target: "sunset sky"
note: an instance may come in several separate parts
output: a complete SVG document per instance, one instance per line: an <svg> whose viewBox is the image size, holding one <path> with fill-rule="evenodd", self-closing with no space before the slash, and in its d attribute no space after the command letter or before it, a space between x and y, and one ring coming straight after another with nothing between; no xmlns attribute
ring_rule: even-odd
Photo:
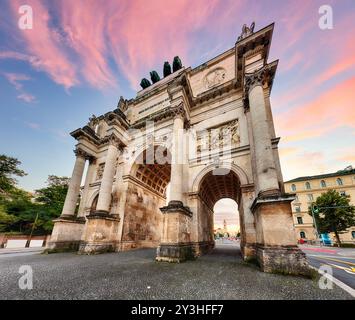
<svg viewBox="0 0 355 320"><path fill-rule="evenodd" d="M156 70L161 74L164 61L171 61L178 54L185 66L197 66L234 45L243 24L255 21L256 31L275 21L275 27L269 61L280 59L271 99L277 135L281 137L280 152L284 179L339 170L355 162L355 0L298 1L176 0L147 1L135 0L120 1L66 0L0 0L0 152L18 158L29 176L19 179L19 185L29 191L43 187L49 174L71 176L74 160L74 141L69 132L84 125L92 114L100 115L115 108L119 97L132 98L139 88L140 79L149 75L149 71ZM19 7L24 4L32 5L34 15L34 27L31 31L18 29ZM324 4L332 5L334 15L334 30L321 30L318 25L319 7ZM222 205L219 213L229 206Z"/></svg>

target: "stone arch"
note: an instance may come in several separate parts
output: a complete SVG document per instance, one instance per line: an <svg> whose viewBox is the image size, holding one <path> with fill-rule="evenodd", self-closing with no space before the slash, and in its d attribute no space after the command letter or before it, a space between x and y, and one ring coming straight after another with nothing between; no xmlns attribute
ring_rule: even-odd
<svg viewBox="0 0 355 320"><path fill-rule="evenodd" d="M148 149L154 147L155 149L161 147L161 148L165 148L170 152L171 152L170 148L167 144L166 142L153 142L155 143L149 146L144 145L138 146L138 148L133 151L129 151L132 153L125 159L123 159L124 161L128 160L128 164L127 162L124 169L123 175L132 175L133 172L135 168L135 164L137 163L137 159Z"/></svg>
<svg viewBox="0 0 355 320"><path fill-rule="evenodd" d="M247 186L252 188L249 177L242 168L232 163L223 163L218 164L218 168L215 164L211 164L202 169L195 178L192 185L192 195L195 195L190 199L196 199L197 207L197 220L199 225L198 230L198 242L203 244L199 247L199 252L207 252L214 247L214 239L213 235L214 225L214 206L217 201L221 199L228 198L234 200L238 206L239 221L240 225L241 239L241 248L244 253L247 245L255 243L255 239L254 218L250 211L250 205L249 201L250 195L242 188ZM251 256L253 253L247 254Z"/></svg>
<svg viewBox="0 0 355 320"><path fill-rule="evenodd" d="M154 148L154 156L157 148L160 147L165 148L166 152L163 156L169 160L163 164L156 163L156 161L154 158L154 163L146 163L146 153L148 150L148 148L142 150L135 158L130 168L129 176L130 175L132 179L139 181L142 185L148 189L152 190L157 193L161 196L165 198L166 187L170 181L171 167L170 163L171 161L171 156L170 152L167 147L163 144L159 144L149 147L150 148ZM143 161L136 161L141 155Z"/></svg>
<svg viewBox="0 0 355 320"><path fill-rule="evenodd" d="M89 211L90 214L94 212L96 209L98 199L100 190L98 189L92 194L88 202L90 210ZM113 206L113 200L114 198L112 193L111 195L111 201L109 211L110 212Z"/></svg>
<svg viewBox="0 0 355 320"><path fill-rule="evenodd" d="M224 170L222 169L228 170L228 169L232 171L238 176L240 183L241 186L246 185L250 183L250 181L247 175L244 170L240 167L232 163L223 163L218 165L218 169ZM192 185L192 191L193 193L197 193L204 178L208 173L216 169L216 165L214 164L210 164L199 172L195 178Z"/></svg>
<svg viewBox="0 0 355 320"><path fill-rule="evenodd" d="M99 189L98 189L94 191L90 196L87 202L87 206L91 208L92 205L96 197L98 197L99 193Z"/></svg>

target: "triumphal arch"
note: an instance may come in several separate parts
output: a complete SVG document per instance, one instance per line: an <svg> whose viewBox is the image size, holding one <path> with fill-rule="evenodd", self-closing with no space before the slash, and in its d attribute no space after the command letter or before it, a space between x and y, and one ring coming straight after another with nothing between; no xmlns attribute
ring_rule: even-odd
<svg viewBox="0 0 355 320"><path fill-rule="evenodd" d="M74 249L83 254L156 247L156 261L178 262L198 257L214 248L213 225L213 206L220 198L232 198L238 203L241 229L241 249L244 259L257 259L262 269L267 272L303 273L308 268L304 254L298 249L294 232L290 203L294 200L294 196L285 193L279 159L278 146L279 139L275 133L270 101L270 95L278 61L268 63L268 57L274 24L255 32L253 25L244 27L234 46L212 59L195 68L182 67L179 58L175 57L172 71L169 63L164 63L164 77L160 78L157 72L151 72L152 83L144 78L141 83L142 88L132 100L120 98L117 108L103 115L91 117L87 124L71 133L77 141L75 152L76 160L62 214L55 223L48 250ZM86 167L85 183L81 188L81 181Z"/></svg>

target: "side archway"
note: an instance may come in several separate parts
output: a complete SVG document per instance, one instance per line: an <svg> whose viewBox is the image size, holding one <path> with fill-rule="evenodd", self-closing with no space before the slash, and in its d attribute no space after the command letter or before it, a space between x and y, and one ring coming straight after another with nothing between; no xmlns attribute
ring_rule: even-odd
<svg viewBox="0 0 355 320"><path fill-rule="evenodd" d="M255 255L253 250L255 243L255 229L254 218L250 210L251 201L254 197L253 188L247 175L242 168L234 164L226 163L222 163L217 167L213 164L201 170L194 180L192 187L193 192L192 194L197 200L197 237L201 253L208 251L214 247L214 206L217 201L227 198L235 201L238 205L239 218L241 238L241 250L244 257L249 257ZM251 249L245 250L246 246Z"/></svg>

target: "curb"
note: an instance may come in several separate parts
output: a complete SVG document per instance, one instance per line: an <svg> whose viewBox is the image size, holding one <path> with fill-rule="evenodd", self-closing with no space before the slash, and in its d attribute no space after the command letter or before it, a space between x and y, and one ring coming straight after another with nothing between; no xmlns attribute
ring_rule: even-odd
<svg viewBox="0 0 355 320"><path fill-rule="evenodd" d="M36 252L40 252L43 250L25 250L27 251L21 250L23 251L19 250L13 251L1 252L1 249L0 252L0 256L3 255L9 254L20 253L29 253Z"/></svg>

